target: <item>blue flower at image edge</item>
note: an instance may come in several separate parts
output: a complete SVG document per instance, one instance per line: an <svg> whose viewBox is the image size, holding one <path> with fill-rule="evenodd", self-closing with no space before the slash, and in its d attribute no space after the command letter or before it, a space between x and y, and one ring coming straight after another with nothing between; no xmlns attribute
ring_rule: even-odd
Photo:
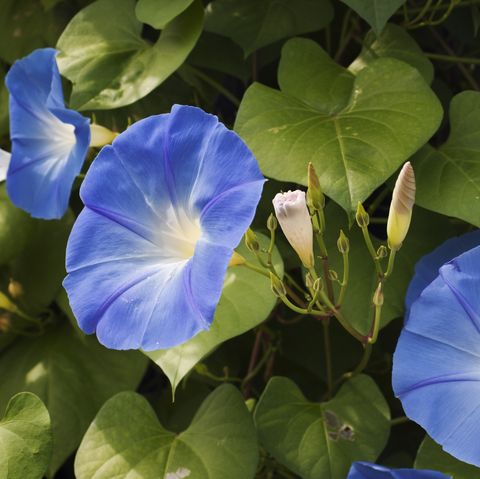
<svg viewBox="0 0 480 479"><path fill-rule="evenodd" d="M480 246L476 246L441 266L433 281L426 286L412 303L408 320L401 333L393 359L393 387L396 395L401 401L407 416L421 425L436 442L442 445L443 449L455 457L465 462L480 466L480 359ZM450 243L449 251L457 249L455 243ZM465 243L465 238L458 238L458 243ZM471 235L466 242L476 238ZM444 250L438 257L448 253Z"/></svg>
<svg viewBox="0 0 480 479"><path fill-rule="evenodd" d="M349 472L347 479L451 479L451 477L437 471L408 469L391 469L379 465L363 462L355 462L352 466Z"/></svg>
<svg viewBox="0 0 480 479"><path fill-rule="evenodd" d="M142 348L148 350L167 348L181 343L210 326L221 294L225 274L233 252L252 220L261 195L264 179L252 154L236 133L227 129L216 117L194 107L174 106L171 113L150 117L135 124L116 138L112 145L103 148L87 174L80 192L85 207L75 224L67 246L67 277L64 282L72 308L80 326L87 333L96 332L99 341L109 348L118 349Z"/></svg>
<svg viewBox="0 0 480 479"><path fill-rule="evenodd" d="M49 48L36 50L26 57L14 63L6 76L6 85L9 92L10 132L12 144L11 159L7 174L7 190L10 198L15 205L25 210L35 217L49 219L62 217L67 208L73 181L80 171L90 144L90 120L76 112L65 107L61 79L56 61L57 50Z"/></svg>

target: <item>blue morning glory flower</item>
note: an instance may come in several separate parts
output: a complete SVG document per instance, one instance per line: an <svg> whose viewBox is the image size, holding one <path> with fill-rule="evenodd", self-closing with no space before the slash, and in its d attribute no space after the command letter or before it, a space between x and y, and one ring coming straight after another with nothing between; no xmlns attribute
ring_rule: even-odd
<svg viewBox="0 0 480 479"><path fill-rule="evenodd" d="M35 217L47 219L60 218L66 211L73 182L80 171L90 144L90 121L78 113L65 107L61 79L56 61L56 50L49 48L37 50L14 64L6 75L6 85L10 94L9 106L10 110L10 132L12 144L11 162L7 174L7 190L10 198L15 205L25 210Z"/></svg>
<svg viewBox="0 0 480 479"><path fill-rule="evenodd" d="M226 271L233 252L252 220L262 191L264 179L252 154L237 134L229 130L214 116L194 107L174 106L171 113L150 117L140 121L118 136L111 146L103 148L87 174L80 192L85 206L75 224L67 246L67 277L64 282L73 311L83 332L96 333L100 342L110 348L151 350L172 347L187 340L200 331L209 328L220 296Z"/></svg>
<svg viewBox="0 0 480 479"><path fill-rule="evenodd" d="M382 466L365 462L354 462L350 470L347 479L451 479L451 477L437 471L408 469L392 469Z"/></svg>
<svg viewBox="0 0 480 479"><path fill-rule="evenodd" d="M430 253L422 257L415 266L415 273L413 278L409 285L405 300L406 311L405 320L407 320L410 308L413 302L418 298L425 287L433 281L438 274L438 270L443 264L464 252L480 244L480 228L461 236L452 238L446 241Z"/></svg>
<svg viewBox="0 0 480 479"><path fill-rule="evenodd" d="M409 318L399 338L393 361L393 387L396 395L401 401L407 416L425 428L429 435L450 454L465 462L480 466L480 370L480 245L443 264L434 280L428 284L411 306Z"/></svg>

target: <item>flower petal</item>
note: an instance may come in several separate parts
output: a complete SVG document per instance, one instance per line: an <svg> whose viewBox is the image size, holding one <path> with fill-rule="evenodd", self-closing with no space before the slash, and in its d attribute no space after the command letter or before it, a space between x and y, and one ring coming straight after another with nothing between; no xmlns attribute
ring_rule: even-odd
<svg viewBox="0 0 480 479"><path fill-rule="evenodd" d="M394 357L393 366L393 386L395 393L401 400L407 416L419 423L448 452L463 461L480 466L480 444L476 439L480 431L480 284L478 272L480 257L480 246L466 252L440 268L438 277L426 287L411 308L409 320L401 334Z"/></svg>
<svg viewBox="0 0 480 479"><path fill-rule="evenodd" d="M412 304L420 295L423 290L429 284L437 277L439 268L448 261L466 251L480 244L480 230L476 230L461 236L449 239L430 253L422 258L415 266L415 274L409 285L405 300L406 312L406 317L408 320L408 313Z"/></svg>
<svg viewBox="0 0 480 479"><path fill-rule="evenodd" d="M1 149L0 150L0 182L4 181L6 178L9 165L11 157L10 153L7 152Z"/></svg>
<svg viewBox="0 0 480 479"><path fill-rule="evenodd" d="M60 76L55 58L56 50L48 48L37 50L12 66L6 77L6 84L10 94L10 131L12 143L12 155L11 162L7 175L7 190L14 204L29 212L32 216L47 219L60 218L66 211L73 181L80 171L88 149L90 140L89 120L73 110L65 108Z"/></svg>
<svg viewBox="0 0 480 479"><path fill-rule="evenodd" d="M356 462L353 463L348 475L347 479L451 479L451 477L437 471L425 470L403 469L392 469L382 466L365 462Z"/></svg>

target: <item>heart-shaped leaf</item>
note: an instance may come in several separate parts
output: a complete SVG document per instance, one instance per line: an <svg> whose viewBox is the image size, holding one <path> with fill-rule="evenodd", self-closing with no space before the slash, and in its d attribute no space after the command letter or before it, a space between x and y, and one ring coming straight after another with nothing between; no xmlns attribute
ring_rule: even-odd
<svg viewBox="0 0 480 479"><path fill-rule="evenodd" d="M387 24L381 35L377 37L373 31L368 32L363 42L363 47L361 52L357 59L349 66L349 70L355 74L377 59L383 57L388 57L395 58L409 64L417 69L422 75L427 83L431 84L434 74L433 65L412 37L407 33L405 29L393 24Z"/></svg>
<svg viewBox="0 0 480 479"><path fill-rule="evenodd" d="M445 215L457 217L480 227L480 92L466 91L457 95L452 99L450 109L450 134L448 139L440 148L436 149L428 145L420 150L414 157L413 162L417 184L416 202L421 206Z"/></svg>
<svg viewBox="0 0 480 479"><path fill-rule="evenodd" d="M5 479L38 479L42 478L48 466L52 450L52 437L49 414L45 406L38 397L30 393L19 393L11 398L7 405L5 415L0 421L0 478Z"/></svg>
<svg viewBox="0 0 480 479"><path fill-rule="evenodd" d="M255 430L252 419L238 390L230 385L222 385L207 397L197 412L190 425L183 433L176 434L163 428L149 403L141 396L132 392L120 393L105 403L83 438L75 460L76 479L109 479L116 477L178 479L190 477L196 479L226 478L231 479L250 479L254 477L258 460L258 449Z"/></svg>
<svg viewBox="0 0 480 479"><path fill-rule="evenodd" d="M290 37L300 34L319 30L328 25L333 17L333 10L329 0L241 0L217 0L208 5L206 11L205 26L206 30L230 38L242 47L246 56L258 49L281 39Z"/></svg>
<svg viewBox="0 0 480 479"><path fill-rule="evenodd" d="M225 280L223 291L210 330L202 332L187 342L173 348L144 353L149 357L162 369L169 379L174 393L176 388L185 375L204 357L223 342L231 338L239 335L253 328L266 319L276 302L276 298L271 291L269 279L242 266L229 267ZM254 255L242 244L237 248L237 252L252 262L256 262ZM273 261L278 273L283 275L283 263L276 248L273 255ZM268 241L265 236L258 234L257 236L262 247L268 245Z"/></svg>
<svg viewBox="0 0 480 479"><path fill-rule="evenodd" d="M196 0L182 13L167 25L154 45L147 43L141 36L142 25L135 17L135 0L98 0L79 12L71 21L62 34L57 44L59 51L58 62L60 70L74 85L70 102L72 107L78 110L93 109L111 109L130 104L147 95L173 73L184 61L194 46L201 32L203 24L203 9L200 0Z"/></svg>
<svg viewBox="0 0 480 479"><path fill-rule="evenodd" d="M419 447L415 463L415 467L419 469L434 469L445 473L451 475L453 479L470 479L480 477L480 469L472 465L460 461L444 451L440 445L435 442L427 435Z"/></svg>
<svg viewBox="0 0 480 479"><path fill-rule="evenodd" d="M136 388L145 370L146 361L143 355L137 352L123 352L108 350L99 344L94 337L80 337L65 320L41 336L29 338L19 338L0 354L0 408L5 406L10 396L20 391L30 391L38 395L46 404L51 415L54 445L52 459L48 473L52 476L68 456L75 450L88 426L102 404L113 395L122 390Z"/></svg>
<svg viewBox="0 0 480 479"><path fill-rule="evenodd" d="M279 180L307 184L307 162L312 161L319 175L323 190L349 213L382 183L412 154L427 141L436 130L442 117L441 104L416 69L396 59L380 58L361 70L356 77L338 65L313 41L305 39L292 39L283 47L278 76L281 92L256 83L246 91L237 118L235 128L256 155L264 174Z"/></svg>
<svg viewBox="0 0 480 479"><path fill-rule="evenodd" d="M385 25L389 19L395 12L398 8L404 4L406 0L343 0L341 1L357 12L362 18L366 20L376 34L380 35Z"/></svg>
<svg viewBox="0 0 480 479"><path fill-rule="evenodd" d="M135 13L138 20L151 26L157 29L163 29L171 21L183 12L194 0L139 0L135 8Z"/></svg>
<svg viewBox="0 0 480 479"><path fill-rule="evenodd" d="M313 403L308 401L297 386L289 378L275 377L270 380L259 401L254 416L261 443L277 460L305 479L338 479L346 476L352 462L361 460L374 462L386 444L390 428L390 415L387 403L372 379L362 374L346 382L333 399L324 403Z"/></svg>

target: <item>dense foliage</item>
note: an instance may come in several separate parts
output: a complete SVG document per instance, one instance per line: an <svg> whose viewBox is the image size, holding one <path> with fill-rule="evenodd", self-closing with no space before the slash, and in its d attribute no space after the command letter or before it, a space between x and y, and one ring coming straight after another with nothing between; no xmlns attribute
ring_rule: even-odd
<svg viewBox="0 0 480 479"><path fill-rule="evenodd" d="M480 118L480 0L0 0L0 157L0 416L0 479L70 478L255 479L285 478L324 479L365 478L472 479L480 476L480 390L480 342L480 250ZM193 200L212 226L201 255L197 236L186 247L205 271L172 284L152 314L149 301L176 273L166 267L160 282L142 283L119 305L116 292L139 270L150 281L158 264L118 263L130 254L155 255L151 233L169 231L155 215L163 208L160 183ZM69 168L32 171L51 155L61 156ZM302 205L308 222L289 222L287 204ZM196 309L183 298L191 294L207 321L199 325L189 322ZM136 320L147 315L159 319L140 330ZM142 161L162 156L161 168L153 161L144 170ZM61 142L43 152L42 140ZM115 209L114 227L103 217ZM49 128L36 130L37 116ZM175 309L163 307L174 297Z"/></svg>

